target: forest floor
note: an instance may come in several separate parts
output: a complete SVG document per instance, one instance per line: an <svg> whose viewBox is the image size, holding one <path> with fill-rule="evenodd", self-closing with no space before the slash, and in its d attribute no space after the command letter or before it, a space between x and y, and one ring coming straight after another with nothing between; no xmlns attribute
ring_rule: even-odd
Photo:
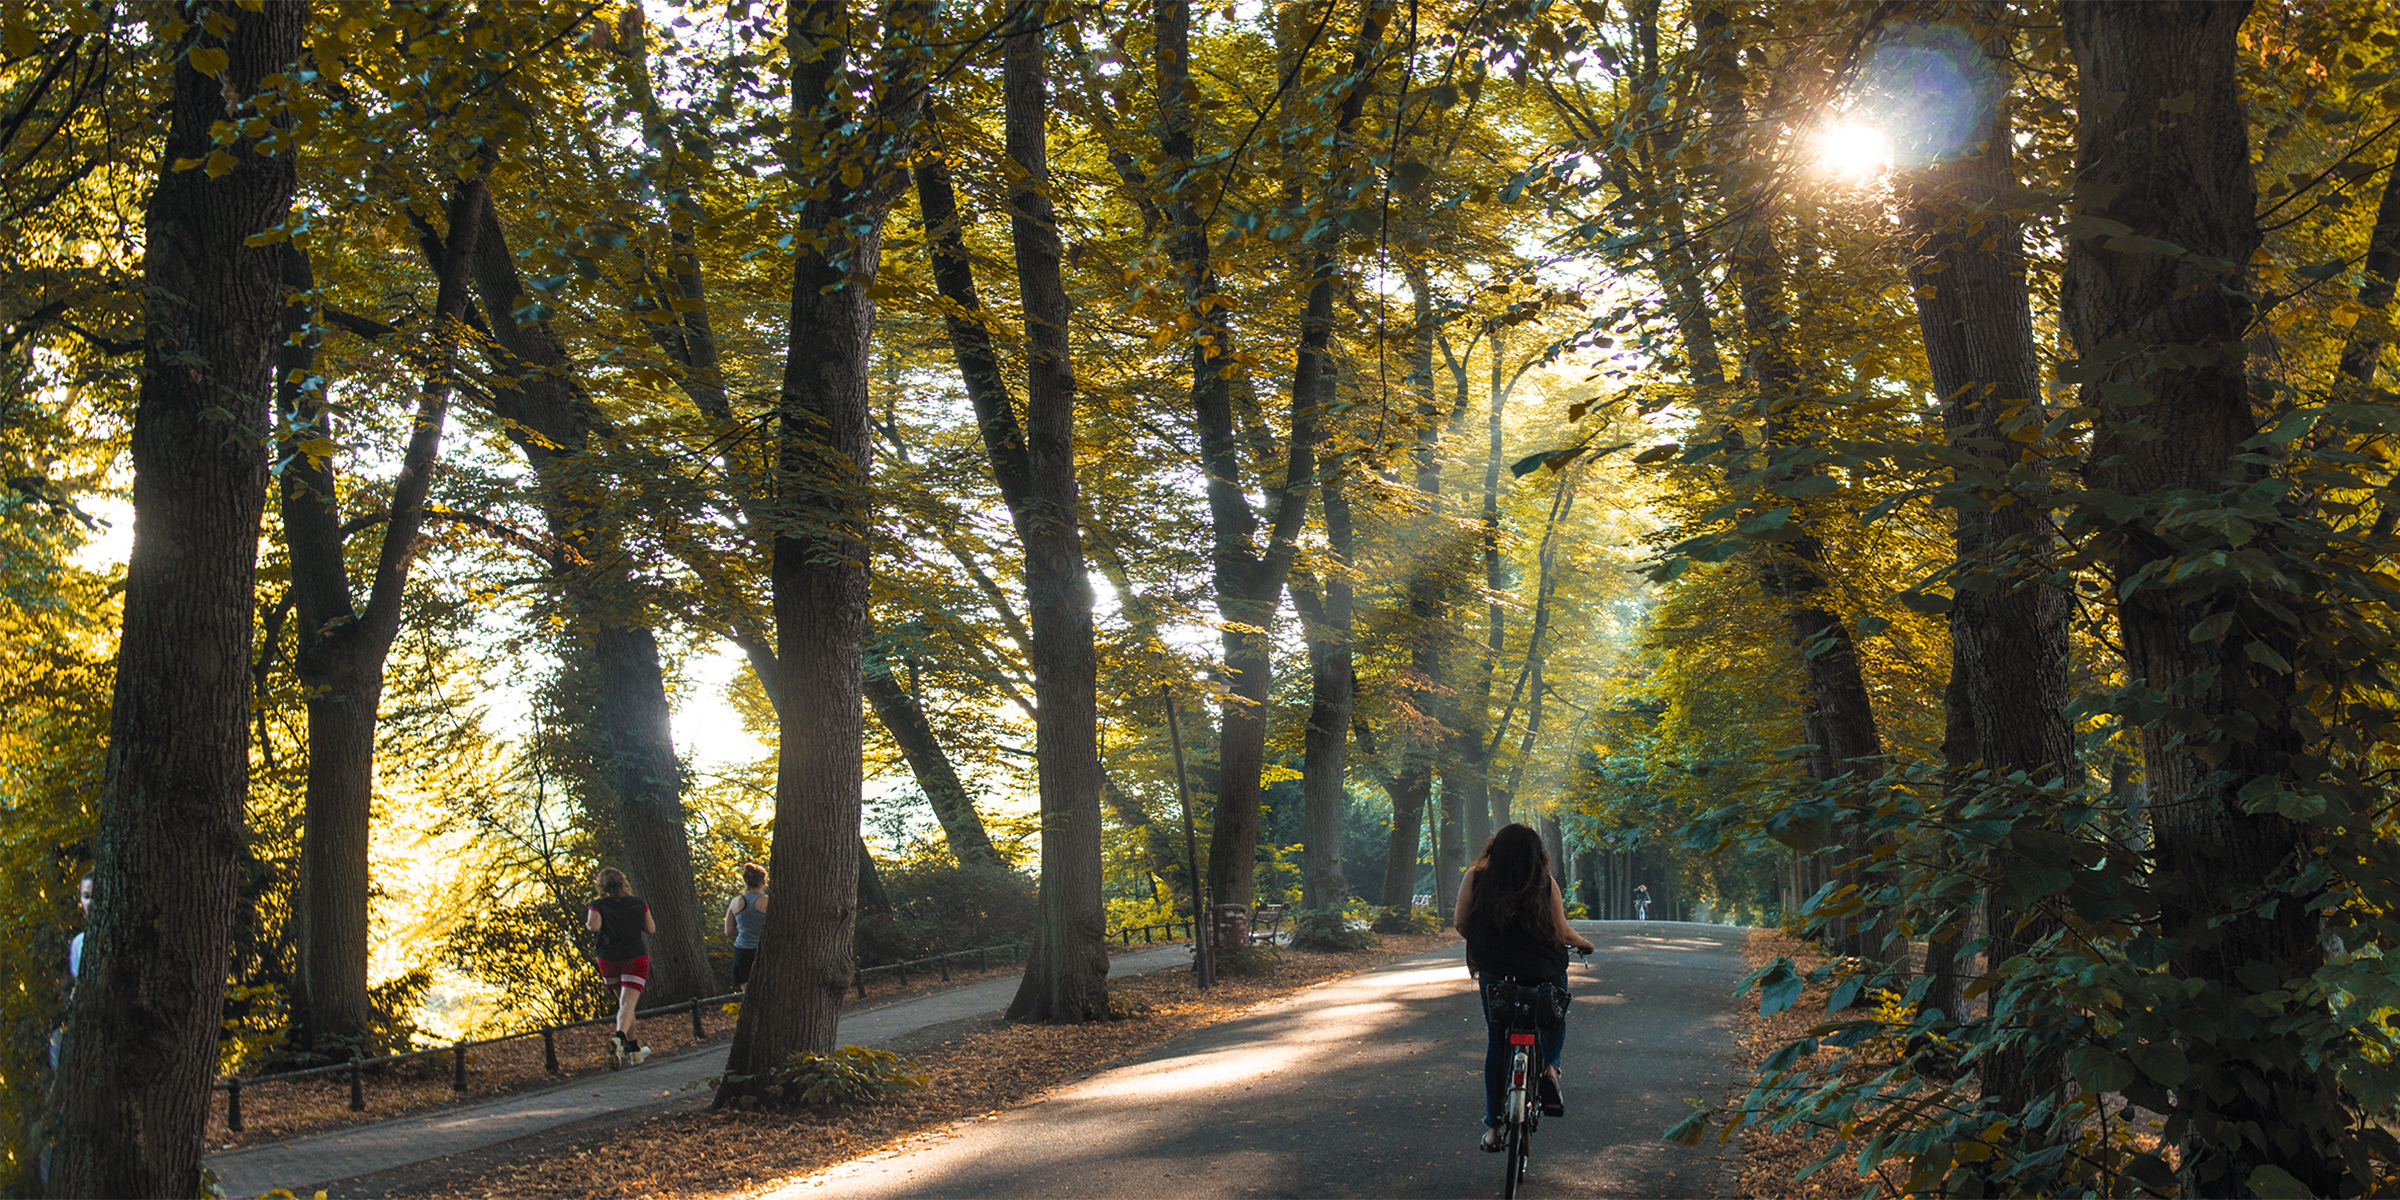
<svg viewBox="0 0 2400 1200"><path fill-rule="evenodd" d="M350 1112L348 1076L340 1074L297 1080L245 1084L242 1094L243 1129L229 1130L223 1092L216 1093L206 1136L211 1152L291 1140L307 1134L444 1111L549 1087L585 1075L607 1075L606 1049L609 1027L594 1025L560 1031L554 1036L559 1072L549 1072L539 1034L470 1049L465 1091L453 1091L453 1059L438 1054L365 1072L362 1090L366 1111ZM729 1039L738 1018L738 1005L705 1007L701 1013L702 1035L694 1037L689 1013L643 1019L637 1033L658 1057ZM847 995L843 1011L883 1006L895 1001L1021 973L1021 963L1005 963L983 971L954 968L948 981L922 974L904 986L888 980L869 980L867 996Z"/></svg>
<svg viewBox="0 0 2400 1200"><path fill-rule="evenodd" d="M712 1197L745 1195L879 1149L935 1127L1010 1109L1161 1041L1231 1018L1278 995L1455 943L1455 933L1385 937L1376 949L1327 954L1285 948L1271 973L1222 979L1209 993L1195 990L1190 973L1175 969L1111 982L1123 1019L1086 1026L1007 1025L995 1017L931 1032L899 1048L933 1077L930 1086L866 1111L835 1114L669 1111L571 1126L467 1156L439 1173L422 1173L362 1192L342 1187L336 1193L446 1197ZM540 1071L539 1042L534 1043L535 1071Z"/></svg>
<svg viewBox="0 0 2400 1200"><path fill-rule="evenodd" d="M1845 1155L1801 1180L1794 1177L1836 1145L1838 1138L1828 1133L1773 1132L1753 1126L1739 1133L1742 1154L1737 1195L1744 1200L1846 1200L1861 1191L1852 1156ZM1755 1078L1757 1065L1773 1052L1826 1020L1825 1005L1831 993L1830 983L1810 983L1795 1004L1772 1016L1760 1016L1755 993L1746 994L1741 1008L1739 1042L1743 1078ZM1755 971L1781 956L1790 957L1804 975L1827 961L1820 949L1772 927L1753 930L1742 950L1747 967Z"/></svg>

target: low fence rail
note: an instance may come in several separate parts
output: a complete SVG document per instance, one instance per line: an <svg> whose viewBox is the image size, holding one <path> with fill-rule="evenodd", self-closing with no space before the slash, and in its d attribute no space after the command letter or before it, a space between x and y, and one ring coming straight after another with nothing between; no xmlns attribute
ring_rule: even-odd
<svg viewBox="0 0 2400 1200"><path fill-rule="evenodd" d="M1181 918L1169 922L1141 925L1122 926L1116 931L1122 945L1130 945L1131 936L1139 932L1147 944L1161 939L1152 937L1152 933L1162 931L1167 935L1165 940L1176 940L1178 936L1175 931L1179 929L1185 931L1179 936L1186 940L1196 938L1196 922L1191 918Z"/></svg>
<svg viewBox="0 0 2400 1200"><path fill-rule="evenodd" d="M247 1077L231 1076L216 1080L212 1088L226 1093L227 1130L241 1132L244 1086L347 1074L350 1090L349 1111L362 1113L366 1108L364 1077L367 1070L445 1054L452 1055L452 1091L463 1093L467 1088L467 1053L476 1048L535 1037L542 1038L546 1071L559 1074L556 1035L567 1030L614 1023L612 1015L486 1038L463 1040L447 1045ZM852 985L862 999L867 995L867 978L881 974L895 975L901 987L908 985L911 971L949 981L954 967L972 960L977 971L988 969L995 955L1008 962L1021 961L1029 944L1021 942L946 953L919 959L854 969ZM708 1006L739 1000L743 993L735 992L683 1001L637 1012L638 1019L654 1019L689 1013L694 1039L706 1037L700 1013ZM1149 943L1154 932L1165 932L1171 939L1179 926L1189 934L1194 922L1187 919L1168 923L1123 927L1115 932L1126 946L1137 932Z"/></svg>
<svg viewBox="0 0 2400 1200"><path fill-rule="evenodd" d="M902 987L908 984L910 971L936 974L944 982L950 981L953 964L973 960L977 971L988 969L991 955L1007 954L1007 961L1016 961L1022 958L1029 943L1020 942L946 953L908 961L854 969L852 985L862 999L867 995L865 982L868 975L874 973L894 973Z"/></svg>
<svg viewBox="0 0 2400 1200"><path fill-rule="evenodd" d="M545 1067L551 1075L559 1072L555 1036L564 1030L615 1023L612 1015L487 1038L462 1040L448 1045L359 1059L310 1068L245 1077L233 1076L214 1081L213 1088L227 1093L227 1129L236 1132L242 1131L242 1093L245 1085L347 1074L350 1087L349 1111L365 1112L364 1074L366 1070L444 1054L452 1055L452 1091L466 1091L467 1053L475 1048L539 1036L544 1042ZM688 1011L695 1038L706 1036L701 1014L704 1007L741 998L738 992L688 1000L647 1010L637 1010L637 1018L660 1018Z"/></svg>

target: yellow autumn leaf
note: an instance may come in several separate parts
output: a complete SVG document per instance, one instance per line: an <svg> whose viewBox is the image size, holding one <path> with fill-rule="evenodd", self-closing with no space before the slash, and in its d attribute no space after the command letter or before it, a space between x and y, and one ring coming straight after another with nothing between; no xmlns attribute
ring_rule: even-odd
<svg viewBox="0 0 2400 1200"><path fill-rule="evenodd" d="M231 171L235 165L235 160L232 155L221 149L212 152L206 161L205 170L211 179L219 178Z"/></svg>
<svg viewBox="0 0 2400 1200"><path fill-rule="evenodd" d="M226 50L216 47L203 47L193 49L189 55L189 62L196 71L213 78L217 76L229 66L229 55Z"/></svg>

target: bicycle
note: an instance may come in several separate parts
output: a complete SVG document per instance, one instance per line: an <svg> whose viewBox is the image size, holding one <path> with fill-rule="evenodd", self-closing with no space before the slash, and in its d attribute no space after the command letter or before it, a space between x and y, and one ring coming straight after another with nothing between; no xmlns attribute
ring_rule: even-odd
<svg viewBox="0 0 2400 1200"><path fill-rule="evenodd" d="M1563 1029L1565 997L1553 982L1537 980L1505 980L1493 996L1494 1009L1506 1008L1506 1034L1511 1050L1510 1075L1502 1109L1504 1173L1503 1200L1515 1200L1528 1170L1533 1135L1538 1129L1541 1113L1533 1085L1542 1028ZM1588 959L1588 952L1578 950L1577 955Z"/></svg>

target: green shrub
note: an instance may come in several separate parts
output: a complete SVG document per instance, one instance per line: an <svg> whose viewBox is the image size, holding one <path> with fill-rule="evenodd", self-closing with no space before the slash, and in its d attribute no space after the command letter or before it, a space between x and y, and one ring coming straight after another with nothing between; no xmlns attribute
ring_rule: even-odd
<svg viewBox="0 0 2400 1200"><path fill-rule="evenodd" d="M1341 907L1298 910L1293 919L1292 946L1297 949L1338 952L1364 949L1379 944L1379 939L1370 930L1353 926Z"/></svg>
<svg viewBox="0 0 2400 1200"><path fill-rule="evenodd" d="M1384 909L1371 925L1372 930L1377 933L1402 934L1421 934L1437 932L1444 925L1437 911L1431 908L1394 907Z"/></svg>
<svg viewBox="0 0 2400 1200"><path fill-rule="evenodd" d="M827 1110L863 1107L905 1091L927 1087L930 1078L915 1063L889 1051L849 1045L828 1056L805 1051L790 1055L782 1065L768 1072L761 1083L736 1099L737 1107L801 1108ZM749 1077L730 1075L723 1078L739 1084L748 1081Z"/></svg>

